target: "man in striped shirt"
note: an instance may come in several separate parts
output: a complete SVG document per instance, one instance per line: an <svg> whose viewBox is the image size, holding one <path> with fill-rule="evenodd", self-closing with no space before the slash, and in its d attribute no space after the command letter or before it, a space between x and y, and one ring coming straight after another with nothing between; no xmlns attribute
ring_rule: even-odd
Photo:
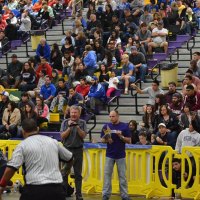
<svg viewBox="0 0 200 200"><path fill-rule="evenodd" d="M65 200L64 191L62 185L63 180L59 168L59 160L66 161L64 162L72 163L73 158L72 153L67 150L63 147L55 140L51 138L46 136L38 135L38 130L36 122L32 119L25 119L22 123L22 132L25 139L18 145L13 153L11 160L8 162L7 167L3 176L0 182L0 195L8 182L13 176L18 169L23 165L24 169L25 181L25 185L22 190L20 200Z"/></svg>

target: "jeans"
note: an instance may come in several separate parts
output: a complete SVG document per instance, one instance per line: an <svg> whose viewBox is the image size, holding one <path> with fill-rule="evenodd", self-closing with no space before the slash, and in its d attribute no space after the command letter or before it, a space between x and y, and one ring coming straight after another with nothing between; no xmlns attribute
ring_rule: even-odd
<svg viewBox="0 0 200 200"><path fill-rule="evenodd" d="M55 97L54 97L51 103L50 110L50 111L54 111L55 106L58 105L58 112L62 112L63 111L63 107L66 101L66 100L63 96L59 96L59 95Z"/></svg>
<svg viewBox="0 0 200 200"><path fill-rule="evenodd" d="M140 81L145 81L145 76L147 72L147 64L142 64L139 68L139 78L142 80Z"/></svg>
<svg viewBox="0 0 200 200"><path fill-rule="evenodd" d="M168 141L168 145L172 147L174 150L175 148L176 142L178 134L177 131L173 131L168 133L168 138L167 136L169 143Z"/></svg>
<svg viewBox="0 0 200 200"><path fill-rule="evenodd" d="M113 169L115 162L117 165L117 169L118 173L119 181L120 192L122 199L128 199L127 185L126 174L126 167L125 158L118 159L114 159L107 157L106 156L106 160L104 172L104 181L102 194L104 198L105 197L110 198L112 190L111 180L112 176Z"/></svg>

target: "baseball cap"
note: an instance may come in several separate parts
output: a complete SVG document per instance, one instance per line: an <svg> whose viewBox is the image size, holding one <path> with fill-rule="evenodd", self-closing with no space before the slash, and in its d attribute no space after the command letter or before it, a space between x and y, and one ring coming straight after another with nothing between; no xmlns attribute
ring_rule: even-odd
<svg viewBox="0 0 200 200"><path fill-rule="evenodd" d="M95 80L95 81L99 79L95 76L90 77L93 78L90 80Z"/></svg>
<svg viewBox="0 0 200 200"><path fill-rule="evenodd" d="M158 125L158 129L160 126L166 127L167 126L163 123L161 123Z"/></svg>
<svg viewBox="0 0 200 200"><path fill-rule="evenodd" d="M132 46L131 49L132 50L137 50L137 47L136 46Z"/></svg>
<svg viewBox="0 0 200 200"><path fill-rule="evenodd" d="M12 54L11 58L12 57L13 58L17 58L17 55L16 54Z"/></svg>
<svg viewBox="0 0 200 200"><path fill-rule="evenodd" d="M0 94L8 97L9 97L9 93L6 91L4 91Z"/></svg>

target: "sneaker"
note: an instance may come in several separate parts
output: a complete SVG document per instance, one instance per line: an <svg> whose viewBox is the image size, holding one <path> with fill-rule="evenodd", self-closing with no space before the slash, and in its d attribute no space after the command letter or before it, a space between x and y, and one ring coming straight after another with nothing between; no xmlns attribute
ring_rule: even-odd
<svg viewBox="0 0 200 200"><path fill-rule="evenodd" d="M128 197L124 197L124 198L121 199L123 200L132 200Z"/></svg>
<svg viewBox="0 0 200 200"><path fill-rule="evenodd" d="M109 197L105 196L103 196L102 200L109 200Z"/></svg>
<svg viewBox="0 0 200 200"><path fill-rule="evenodd" d="M83 197L81 195L77 195L76 198L76 200L83 200Z"/></svg>

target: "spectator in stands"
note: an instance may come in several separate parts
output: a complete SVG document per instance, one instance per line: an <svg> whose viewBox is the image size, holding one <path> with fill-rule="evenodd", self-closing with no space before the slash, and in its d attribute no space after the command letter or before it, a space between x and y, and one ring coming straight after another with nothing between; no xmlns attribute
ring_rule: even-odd
<svg viewBox="0 0 200 200"><path fill-rule="evenodd" d="M200 52L194 52L193 54L193 58L191 58L197 62L197 67L200 68Z"/></svg>
<svg viewBox="0 0 200 200"><path fill-rule="evenodd" d="M62 68L63 66L62 72L63 78L66 74L67 75L69 76L72 71L72 69L74 62L74 57L72 55L71 51L65 51L63 56L62 59Z"/></svg>
<svg viewBox="0 0 200 200"><path fill-rule="evenodd" d="M198 111L200 108L200 94L199 92L195 92L194 87L192 85L188 85L186 88L186 94L184 98L184 102L183 100L184 106L187 103L191 110L192 111Z"/></svg>
<svg viewBox="0 0 200 200"><path fill-rule="evenodd" d="M47 103L46 105L42 97L41 96L37 96L36 98L36 102L35 111L37 114L37 124L39 127L42 123L47 122L48 122L49 118L49 109Z"/></svg>
<svg viewBox="0 0 200 200"><path fill-rule="evenodd" d="M192 60L190 61L190 65L189 69L192 70L194 76L198 77L199 79L200 77L200 69L197 65L197 61L196 60Z"/></svg>
<svg viewBox="0 0 200 200"><path fill-rule="evenodd" d="M151 40L151 32L152 31L148 30L147 25L144 21L140 26L140 28L136 33L135 39L140 41L141 46L143 46L146 52L148 49L148 44Z"/></svg>
<svg viewBox="0 0 200 200"><path fill-rule="evenodd" d="M32 9L33 5L31 0L26 0L26 3L23 8L25 8L23 9L30 13L32 12Z"/></svg>
<svg viewBox="0 0 200 200"><path fill-rule="evenodd" d="M197 20L195 14L193 13L191 8L189 6L186 11L185 21L186 25L186 34L187 32L190 36L194 30L197 26Z"/></svg>
<svg viewBox="0 0 200 200"><path fill-rule="evenodd" d="M138 51L136 46L132 46L131 49L131 54L129 56L129 60L134 66L135 67L136 79L140 79L143 82L145 82L145 76L147 72L147 66L145 57L143 53L139 52Z"/></svg>
<svg viewBox="0 0 200 200"><path fill-rule="evenodd" d="M56 70L62 71L62 52L61 52L57 43L54 43L52 46L52 48L50 56L50 62L53 69L58 69Z"/></svg>
<svg viewBox="0 0 200 200"><path fill-rule="evenodd" d="M175 114L178 116L180 116L183 108L182 96L178 93L174 93L172 97L172 101L169 105L170 110Z"/></svg>
<svg viewBox="0 0 200 200"><path fill-rule="evenodd" d="M182 0L177 0L176 3L177 1L178 11L179 17L184 17L185 15L185 11L186 11L185 9L185 5L184 5Z"/></svg>
<svg viewBox="0 0 200 200"><path fill-rule="evenodd" d="M75 56L82 56L82 55L84 51L84 49L86 45L86 37L84 33L85 32L79 32L76 37L75 40L75 53L74 51Z"/></svg>
<svg viewBox="0 0 200 200"><path fill-rule="evenodd" d="M20 92L21 91L25 91L34 90L32 89L36 88L36 74L33 68L31 67L29 62L25 62L22 70L21 75L19 87Z"/></svg>
<svg viewBox="0 0 200 200"><path fill-rule="evenodd" d="M141 16L139 22L140 20L140 24L144 23L148 24L153 21L153 17L150 11L150 6L149 5L145 5L144 10L144 12Z"/></svg>
<svg viewBox="0 0 200 200"><path fill-rule="evenodd" d="M107 48L112 54L112 56L116 58L118 64L119 63L121 62L121 55L119 49L116 48L115 41L113 40L111 40L108 45L108 48Z"/></svg>
<svg viewBox="0 0 200 200"><path fill-rule="evenodd" d="M19 29L19 31L26 32L30 31L31 29L31 20L29 16L28 10L24 10L24 11L21 16L21 23Z"/></svg>
<svg viewBox="0 0 200 200"><path fill-rule="evenodd" d="M107 50L109 51L105 51L105 56L103 60L102 59L102 64L103 62L106 67L107 65L108 70L111 70L116 68L117 63L116 59L113 55L111 51Z"/></svg>
<svg viewBox="0 0 200 200"><path fill-rule="evenodd" d="M45 104L50 105L51 101L52 101L56 94L56 88L51 82L51 78L48 76L46 76L45 79L45 84L41 87L40 94L43 98L44 99L44 103L47 103Z"/></svg>
<svg viewBox="0 0 200 200"><path fill-rule="evenodd" d="M176 89L176 83L174 82L169 82L168 85L168 92L165 93L165 99L167 104L170 104L172 102L172 98L173 94L178 93L178 91Z"/></svg>
<svg viewBox="0 0 200 200"><path fill-rule="evenodd" d="M7 91L3 91L0 95L1 95L0 108L0 125L2 125L2 121L3 113L8 104L9 100L9 93Z"/></svg>
<svg viewBox="0 0 200 200"><path fill-rule="evenodd" d="M52 71L52 76L51 83L55 85L53 86L56 86L57 87L59 79L59 74L58 70L54 69Z"/></svg>
<svg viewBox="0 0 200 200"><path fill-rule="evenodd" d="M11 62L7 67L7 76L5 76L2 78L3 82L3 84L6 88L10 88L11 85L14 84L13 88L18 88L18 86L20 82L21 73L23 66L23 64L17 59L17 55L15 54L13 54L11 58Z"/></svg>
<svg viewBox="0 0 200 200"><path fill-rule="evenodd" d="M116 76L115 71L111 71L110 77L108 83L108 88L106 92L106 97L109 99L112 95L118 88L117 86L118 86L119 81L117 77Z"/></svg>
<svg viewBox="0 0 200 200"><path fill-rule="evenodd" d="M72 32L73 32L73 36L76 37L77 36L79 32L83 32L83 28L82 24L80 20L76 19L74 23L74 26Z"/></svg>
<svg viewBox="0 0 200 200"><path fill-rule="evenodd" d="M118 44L121 44L121 39L119 35L119 32L115 30L114 29L111 33L110 37L108 39L107 44L111 43L110 42L110 41L114 41L115 42L115 46L116 48Z"/></svg>
<svg viewBox="0 0 200 200"><path fill-rule="evenodd" d="M77 20L78 18L81 22L84 29L87 29L87 23L82 14L80 13L77 14Z"/></svg>
<svg viewBox="0 0 200 200"><path fill-rule="evenodd" d="M49 75L47 76L52 77L52 67L50 66L45 58L41 58L41 62L38 67L36 71L37 78L39 78L39 75L41 71L45 71L45 75Z"/></svg>
<svg viewBox="0 0 200 200"><path fill-rule="evenodd" d="M133 83L135 80L134 72L135 68L133 64L129 61L129 56L126 54L125 53L122 57L122 65L123 63L122 73L120 77L118 77L120 81L124 81L125 85L125 87L124 94L128 94L129 83Z"/></svg>
<svg viewBox="0 0 200 200"><path fill-rule="evenodd" d="M177 139L175 150L179 152L177 153L181 153L182 152L182 148L185 146L200 146L200 136L199 131L198 133L196 129L195 131L195 127L193 122L192 121L189 125L189 128L187 128L181 131Z"/></svg>
<svg viewBox="0 0 200 200"><path fill-rule="evenodd" d="M66 44L62 45L61 51L63 54L64 56L64 52L68 51L72 53L74 53L74 46L73 48L71 37L66 37L65 39L65 43Z"/></svg>
<svg viewBox="0 0 200 200"><path fill-rule="evenodd" d="M166 125L168 136L169 141L168 143L174 150L175 146L177 137L180 130L179 122L178 118L175 114L170 111L167 105L162 105L160 108L160 114L157 119L157 124L164 123ZM157 132L157 129L154 131Z"/></svg>
<svg viewBox="0 0 200 200"><path fill-rule="evenodd" d="M159 114L160 106L164 105L165 104L166 104L165 98L164 94L157 94L155 100L154 112L157 114Z"/></svg>
<svg viewBox="0 0 200 200"><path fill-rule="evenodd" d="M117 8L117 4L115 0L106 0L103 5L103 11L106 11L106 7L107 5L111 5L113 11L115 11Z"/></svg>
<svg viewBox="0 0 200 200"><path fill-rule="evenodd" d="M39 11L42 7L42 1L44 0L39 0L32 6L32 10L37 13L38 11L39 13Z"/></svg>
<svg viewBox="0 0 200 200"><path fill-rule="evenodd" d="M4 12L2 18L3 20L7 20L9 17L9 13L12 11L6 6L3 7Z"/></svg>
<svg viewBox="0 0 200 200"><path fill-rule="evenodd" d="M90 18L91 13L92 14L96 14L96 10L95 5L93 2L90 2L88 5L88 10L86 14L87 19L89 20Z"/></svg>
<svg viewBox="0 0 200 200"><path fill-rule="evenodd" d="M6 21L3 19L1 13L0 15L0 30L3 31L4 31L7 25Z"/></svg>
<svg viewBox="0 0 200 200"><path fill-rule="evenodd" d="M0 138L3 139L8 139L12 137L15 137L17 133L17 126L20 125L21 119L21 115L20 111L17 107L16 103L14 102L9 102L6 109L4 111L2 119L2 125L0 127Z"/></svg>
<svg viewBox="0 0 200 200"><path fill-rule="evenodd" d="M130 144L131 142L131 137L128 126L126 123L120 122L119 118L119 114L118 111L114 110L115 111L111 111L109 115L110 119L110 123L106 123L103 127L101 133L101 140L103 143L107 143L106 154L106 159L104 173L104 179L102 195L102 200L107 200L110 198L111 194L111 190L112 186L111 185L111 181L114 164L116 163L118 171L119 181L119 185L120 189L121 197L124 200L129 200L127 189L126 173L125 154L126 156L125 149L125 145L126 143Z"/></svg>
<svg viewBox="0 0 200 200"><path fill-rule="evenodd" d="M164 94L164 91L163 90L159 88L159 82L156 80L155 79L152 83L152 86L150 87L148 87L142 90L135 85L136 84L131 84L132 87L140 94L147 94L149 95L149 99L147 104L154 105L155 103L155 98L157 94Z"/></svg>
<svg viewBox="0 0 200 200"><path fill-rule="evenodd" d="M40 43L39 45L38 43L38 46L36 50L36 55L35 57L38 62L40 62L42 58L44 58L48 61L50 61L50 51L51 53L50 47L47 43L45 38L41 38Z"/></svg>
<svg viewBox="0 0 200 200"><path fill-rule="evenodd" d="M139 131L137 129L137 122L135 120L131 120L130 122L129 120L129 130L131 134L131 144L137 144L135 143L139 142L139 138L138 134L139 136Z"/></svg>
<svg viewBox="0 0 200 200"><path fill-rule="evenodd" d="M87 70L89 75L93 76L95 71L96 71L97 67L97 57L95 51L93 50L91 45L86 45L85 47L85 51L83 53L83 58L84 56L83 61L85 66Z"/></svg>
<svg viewBox="0 0 200 200"><path fill-rule="evenodd" d="M88 21L87 26L87 34L90 35L94 32L96 27L99 27L97 26L101 27L101 22L97 20L96 15L95 14L91 14L90 17L90 21Z"/></svg>
<svg viewBox="0 0 200 200"><path fill-rule="evenodd" d="M148 54L151 55L152 55L152 49L158 47L162 47L164 48L164 52L167 53L168 47L168 41L167 43L166 38L168 34L168 30L164 28L163 27L163 21L159 21L158 23L158 27L153 29L152 32L152 39L153 41L149 43L148 44Z"/></svg>
<svg viewBox="0 0 200 200"><path fill-rule="evenodd" d="M72 32L73 31L69 30L67 32L66 30L65 36L61 41L61 45L65 45L66 42L65 41L66 37L70 37L72 42L72 45L75 46L75 40L72 36Z"/></svg>
<svg viewBox="0 0 200 200"><path fill-rule="evenodd" d="M151 144L147 139L147 134L144 132L140 132L139 135L139 142L136 143L136 145L151 145Z"/></svg>
<svg viewBox="0 0 200 200"><path fill-rule="evenodd" d="M73 105L82 106L84 102L82 101L84 101L83 96L79 93L74 90L76 89L72 87L70 88L69 89L69 96L67 105L70 107Z"/></svg>
<svg viewBox="0 0 200 200"><path fill-rule="evenodd" d="M106 99L105 89L99 82L98 84L98 80L96 76L93 76L91 80L91 85L90 90L87 97L86 96L87 104L88 106L93 113L97 114L99 113L98 109L98 105L99 106L104 104Z"/></svg>
<svg viewBox="0 0 200 200"><path fill-rule="evenodd" d="M31 118L37 122L37 114L34 109L35 109L35 105L33 108L33 105L31 103L27 102L25 105L25 110L22 112L21 117L21 122L23 122L23 120L27 119L31 119Z"/></svg>
<svg viewBox="0 0 200 200"><path fill-rule="evenodd" d="M171 142L169 137L169 133L167 132L167 128L165 124L164 123L160 123L158 126L158 132L156 138L152 140L152 144L155 145L170 145Z"/></svg>
<svg viewBox="0 0 200 200"><path fill-rule="evenodd" d="M9 0L8 3L8 5L7 5L10 10L17 9L18 3L16 0Z"/></svg>
<svg viewBox="0 0 200 200"><path fill-rule="evenodd" d="M10 17L6 20L9 26L10 25L16 25L11 27L13 27L17 28L15 26L17 25L18 21L17 22L17 18L12 11L11 13L10 11L9 16Z"/></svg>
<svg viewBox="0 0 200 200"><path fill-rule="evenodd" d="M197 77L193 75L193 71L189 69L188 69L185 74L187 76L188 75L192 76L192 83L196 86L199 91L200 89L200 79Z"/></svg>
<svg viewBox="0 0 200 200"><path fill-rule="evenodd" d="M102 61L104 59L105 55L105 48L101 45L99 41L95 41L94 44L94 51L96 52L97 58L97 62Z"/></svg>
<svg viewBox="0 0 200 200"><path fill-rule="evenodd" d="M80 84L78 85L77 86L75 90L76 92L81 94L84 98L88 95L90 88L90 86L88 85L85 77L81 77L80 80Z"/></svg>
<svg viewBox="0 0 200 200"><path fill-rule="evenodd" d="M23 92L21 95L21 99L19 103L18 102L18 107L22 113L25 109L25 106L27 103L31 104L31 105L34 109L35 106L33 102L29 96L30 95L26 92Z"/></svg>
<svg viewBox="0 0 200 200"><path fill-rule="evenodd" d="M54 98L53 99L51 103L50 110L50 112L54 112L55 106L58 105L58 111L56 112L60 113L63 113L63 106L66 104L68 95L69 95L69 92L67 87L65 83L65 80L62 78L60 78L58 82L58 85L56 89L56 93Z"/></svg>
<svg viewBox="0 0 200 200"><path fill-rule="evenodd" d="M184 77L183 84L182 93L185 97L186 92L186 88L188 85L192 85L193 86L195 91L199 91L198 90L195 84L192 83L192 76L191 75L187 75Z"/></svg>
<svg viewBox="0 0 200 200"><path fill-rule="evenodd" d="M0 49L2 49L2 47L8 43L8 39L5 35L5 32L4 31L0 31Z"/></svg>
<svg viewBox="0 0 200 200"><path fill-rule="evenodd" d="M148 138L151 138L151 134L152 135L155 128L157 124L156 125L158 115L154 112L154 106L152 105L146 105L146 109L143 116L142 117L142 123L140 124L142 128L143 131L144 129L147 134Z"/></svg>
<svg viewBox="0 0 200 200"><path fill-rule="evenodd" d="M70 109L70 118L63 121L61 125L61 131L60 129L61 135L61 139L62 137L64 147L68 149L73 153L74 159L73 166L75 178L76 196L76 200L83 200L82 193L82 177L81 172L82 174L83 156L83 148L84 138L86 137L87 133L87 128L86 123L85 121L80 119L81 114L81 110L79 106L72 106ZM63 168L62 173L64 186L67 187L68 185L68 173L69 167L67 163L66 163Z"/></svg>

